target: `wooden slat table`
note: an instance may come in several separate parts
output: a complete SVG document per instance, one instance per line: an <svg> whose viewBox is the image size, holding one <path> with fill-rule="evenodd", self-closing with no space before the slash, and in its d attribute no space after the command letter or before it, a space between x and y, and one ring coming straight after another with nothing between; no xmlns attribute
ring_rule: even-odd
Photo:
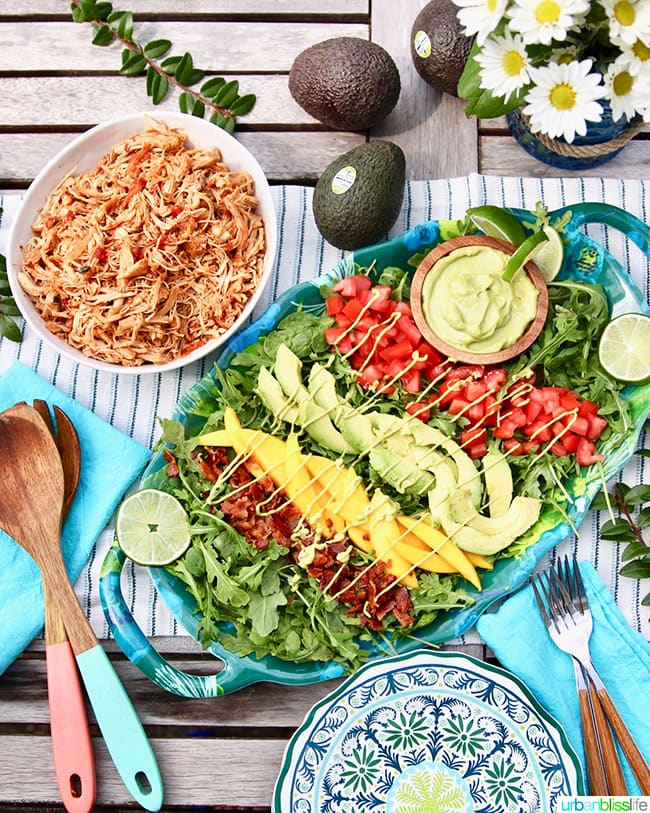
<svg viewBox="0 0 650 813"><path fill-rule="evenodd" d="M412 67L409 50L411 24L425 0L183 0L135 0L125 5L135 13L143 39L169 37L178 53L188 49L201 69L239 79L243 92L256 92L259 102L238 128L238 137L256 156L272 183L313 184L330 160L368 138L389 138L404 148L409 179L456 177L479 171L487 174L543 176L563 174L529 158L508 134L504 121L478 123L466 117L461 101L427 87ZM67 0L5 0L0 7L0 190L23 190L47 160L78 133L112 116L151 108L141 80L118 76L119 48L91 46L89 26L72 23ZM292 689L260 684L220 700L192 700L172 696L154 686L110 642L106 645L151 737L166 780L165 810L186 811L192 809L268 811L284 747L310 707L334 687L334 682ZM288 93L287 76L294 57L307 46L339 34L369 38L385 46L399 64L403 89L395 111L371 133L343 133L329 130L300 109ZM37 642L0 677L0 811L62 811L52 768L42 642ZM93 728L98 764L98 811L123 811L135 809ZM181 637L155 639L156 648L174 664L189 671L215 670L214 658L203 655L195 642ZM606 169L617 177L650 177L650 146L648 126ZM174 94L161 107L177 110ZM485 658L483 647L476 646L472 654Z"/></svg>

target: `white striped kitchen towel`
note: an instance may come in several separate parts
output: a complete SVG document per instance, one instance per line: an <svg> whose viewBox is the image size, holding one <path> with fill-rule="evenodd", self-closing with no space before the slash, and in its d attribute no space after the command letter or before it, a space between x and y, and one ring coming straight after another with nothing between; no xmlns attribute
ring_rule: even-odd
<svg viewBox="0 0 650 813"><path fill-rule="evenodd" d="M101 417L150 448L159 436L158 417L170 417L181 394L187 390L210 368L211 357L183 369L159 375L121 376L95 372L56 355L26 327L21 345L0 338L0 375L17 358ZM539 200L551 209L581 201L603 201L623 208L647 223L650 218L650 181L589 178L503 178L474 174L459 179L408 182L403 207L390 236L427 220L462 218L468 207L488 203L533 209ZM294 284L315 277L335 265L344 254L326 243L317 232L311 209L312 188L296 186L277 186L272 189L278 213L279 242L275 274L258 306L258 315L281 292ZM598 541L598 529L605 518L595 514L588 516L580 530L579 540L572 536L558 547L557 553L577 551L579 558L589 559L612 592L622 612L631 625L650 638L649 612L639 602L650 588L650 582L619 578L620 550L613 542ZM137 621L148 636L184 634L153 590L148 573L128 565L123 582L126 598ZM108 631L98 599L98 577L100 566L113 535L110 524L101 536L91 558L75 587L99 637L107 637ZM587 231L628 269L647 298L650 275L650 264L638 249L616 231L592 225ZM6 195L1 201L5 211L0 222L0 253L4 254L9 227L20 201L20 195ZM629 484L650 481L644 457L636 456L619 477ZM478 642L478 636L473 631L462 637L465 643Z"/></svg>

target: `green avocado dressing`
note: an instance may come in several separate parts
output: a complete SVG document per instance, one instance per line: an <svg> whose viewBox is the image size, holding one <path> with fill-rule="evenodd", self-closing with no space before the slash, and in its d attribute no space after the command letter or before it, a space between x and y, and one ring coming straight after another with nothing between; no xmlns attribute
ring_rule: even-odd
<svg viewBox="0 0 650 813"><path fill-rule="evenodd" d="M538 291L526 273L521 269L510 282L503 279L503 270L510 255L500 250L485 246L469 246L453 250L436 262L424 280L422 291L422 308L427 323L440 339L453 347L476 353L493 353L508 347L518 341L536 315Z"/></svg>

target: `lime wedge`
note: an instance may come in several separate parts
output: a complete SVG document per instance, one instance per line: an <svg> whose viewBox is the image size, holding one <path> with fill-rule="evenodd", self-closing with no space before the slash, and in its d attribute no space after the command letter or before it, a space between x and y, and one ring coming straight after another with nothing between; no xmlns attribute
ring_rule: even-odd
<svg viewBox="0 0 650 813"><path fill-rule="evenodd" d="M526 233L520 221L511 213L495 205L485 205L468 209L467 213L474 225L486 235L504 240L518 246L526 239Z"/></svg>
<svg viewBox="0 0 650 813"><path fill-rule="evenodd" d="M564 245L561 237L557 230L550 226L546 226L543 230L547 238L547 242L543 243L537 252L534 256L535 263L544 279L548 282L554 280L561 268L564 257Z"/></svg>
<svg viewBox="0 0 650 813"><path fill-rule="evenodd" d="M601 336L599 347L599 359L602 366L609 375L618 380L629 383L638 383L650 378L650 317L640 313L627 313L619 316L608 323Z"/></svg>
<svg viewBox="0 0 650 813"><path fill-rule="evenodd" d="M543 230L541 230L527 237L524 241L511 256L505 265L504 272L502 276L504 280L509 281L513 278L517 271L521 268L539 252L541 245L548 240L547 236Z"/></svg>
<svg viewBox="0 0 650 813"><path fill-rule="evenodd" d="M119 544L126 556L138 564L146 566L161 566L171 563L183 554L190 544L190 533L187 515L181 503L173 496L163 491L152 489L143 489L128 496L119 507L116 519L116 534Z"/></svg>

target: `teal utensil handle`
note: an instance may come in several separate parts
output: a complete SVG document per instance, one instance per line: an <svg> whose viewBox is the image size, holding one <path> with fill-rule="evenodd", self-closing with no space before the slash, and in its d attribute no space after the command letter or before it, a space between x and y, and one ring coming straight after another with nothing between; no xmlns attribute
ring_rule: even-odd
<svg viewBox="0 0 650 813"><path fill-rule="evenodd" d="M192 675L175 668L156 651L136 623L124 599L120 585L120 576L126 558L119 545L113 544L103 562L100 579L100 598L107 621L118 644L130 660L153 682L170 692L181 696L203 698L214 697L238 690L248 685L261 681L282 683L286 685L298 685L340 677L344 674L343 668L337 663L299 665L291 674L287 673L285 662L269 657L258 661L252 658L242 658L213 642L210 648L224 663L223 669L215 675ZM174 594L167 592L164 597L178 621L188 630L196 625L196 619L182 600Z"/></svg>
<svg viewBox="0 0 650 813"><path fill-rule="evenodd" d="M135 800L148 811L160 811L163 799L163 785L158 765L151 746L129 697L102 647L98 645L76 655L77 661L93 711L111 757L126 787Z"/></svg>

